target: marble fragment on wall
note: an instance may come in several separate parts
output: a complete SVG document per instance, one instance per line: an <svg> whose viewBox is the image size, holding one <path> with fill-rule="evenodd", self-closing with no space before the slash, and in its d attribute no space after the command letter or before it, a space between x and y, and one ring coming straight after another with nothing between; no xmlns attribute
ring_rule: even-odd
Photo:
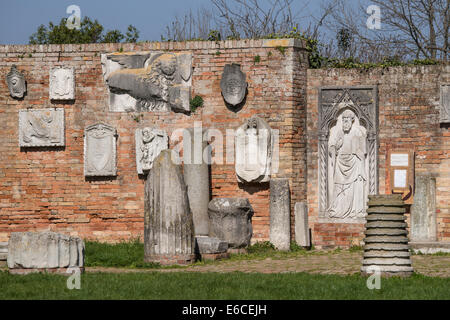
<svg viewBox="0 0 450 320"><path fill-rule="evenodd" d="M162 150L168 149L168 136L166 132L162 130L146 127L142 129L138 128L135 132L136 152L136 162L138 174L143 174L152 168L155 158L159 155Z"/></svg>
<svg viewBox="0 0 450 320"><path fill-rule="evenodd" d="M115 112L132 111L170 111L190 114L190 103L192 68L192 53L148 52L128 52L121 53L103 54L101 58L104 79L109 91L109 110Z"/></svg>
<svg viewBox="0 0 450 320"><path fill-rule="evenodd" d="M266 121L256 116L253 116L237 129L235 140L235 168L238 181L242 183L249 182L266 182L270 180L273 149L273 133Z"/></svg>
<svg viewBox="0 0 450 320"><path fill-rule="evenodd" d="M33 147L56 146L65 146L65 141L64 134L65 130L64 125L64 108L50 108L46 109L24 109L19 111L19 147Z"/></svg>
<svg viewBox="0 0 450 320"><path fill-rule="evenodd" d="M57 67L50 70L49 91L49 95L51 100L75 100L75 73L74 68L70 67Z"/></svg>
<svg viewBox="0 0 450 320"><path fill-rule="evenodd" d="M117 167L116 164L116 140L117 134L116 129L108 125L102 123L98 123L87 127L85 130L84 143L84 172L85 176L116 176Z"/></svg>

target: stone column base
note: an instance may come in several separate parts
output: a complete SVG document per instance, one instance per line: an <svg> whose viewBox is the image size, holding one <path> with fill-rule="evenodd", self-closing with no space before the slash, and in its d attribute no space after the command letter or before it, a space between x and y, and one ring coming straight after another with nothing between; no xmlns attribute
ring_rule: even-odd
<svg viewBox="0 0 450 320"><path fill-rule="evenodd" d="M70 269L72 270L76 269L77 268L79 269L81 273L84 273L84 267L70 267L68 268L17 268L9 269L9 273L12 274L21 275L25 275L33 273L50 273L69 276L73 274L73 270L71 273L66 271Z"/></svg>
<svg viewBox="0 0 450 320"><path fill-rule="evenodd" d="M145 262L150 263L158 263L162 265L187 265L195 262L195 254L191 254L189 255L160 255L146 256L144 260Z"/></svg>

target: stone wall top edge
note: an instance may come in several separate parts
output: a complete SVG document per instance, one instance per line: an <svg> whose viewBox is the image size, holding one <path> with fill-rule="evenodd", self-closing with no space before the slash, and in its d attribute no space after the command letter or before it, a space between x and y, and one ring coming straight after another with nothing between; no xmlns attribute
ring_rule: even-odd
<svg viewBox="0 0 450 320"><path fill-rule="evenodd" d="M125 51L166 50L191 50L214 49L234 49L257 48L283 47L306 48L304 41L299 39L244 39L242 40L208 41L163 42L124 43L105 43L83 44L58 44L16 45L0 44L0 53L35 53L58 52L104 52Z"/></svg>
<svg viewBox="0 0 450 320"><path fill-rule="evenodd" d="M434 65L410 65L398 66L382 67L382 66L369 69L359 68L325 68L315 69L309 68L307 71L308 75L313 76L322 76L325 74L351 75L358 74L359 76L366 75L381 73L386 74L404 73L421 72L425 72L429 71L433 72L438 71L450 72L450 62L448 63L442 63Z"/></svg>

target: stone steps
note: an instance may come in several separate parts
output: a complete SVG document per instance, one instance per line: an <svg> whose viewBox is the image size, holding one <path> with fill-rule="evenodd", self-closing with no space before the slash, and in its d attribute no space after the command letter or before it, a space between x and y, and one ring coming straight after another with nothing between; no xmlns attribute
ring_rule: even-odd
<svg viewBox="0 0 450 320"><path fill-rule="evenodd" d="M5 261L7 260L8 250L8 242L0 242L0 261Z"/></svg>
<svg viewBox="0 0 450 320"><path fill-rule="evenodd" d="M404 212L405 212L403 201L399 195L388 195L384 196L369 196L369 207L368 211L364 242L364 253L361 271L362 274L371 274L375 271L379 271L382 275L403 275L408 276L413 273L412 262L411 263L408 241L408 233L406 227Z"/></svg>

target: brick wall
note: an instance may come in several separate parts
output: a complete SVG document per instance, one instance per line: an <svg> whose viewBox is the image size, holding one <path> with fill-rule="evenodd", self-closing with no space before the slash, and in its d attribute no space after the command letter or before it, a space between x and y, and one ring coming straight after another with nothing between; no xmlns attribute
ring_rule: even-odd
<svg viewBox="0 0 450 320"><path fill-rule="evenodd" d="M359 69L348 69L308 70L307 97L307 163L308 167L307 180L307 190L310 224L313 234L313 243L318 246L347 246L358 243L363 237L364 224L335 224L320 222L318 216L318 156L317 152L318 146L317 126L318 118L318 87L323 86L341 86L378 85L379 107L379 194L390 193L390 178L386 168L388 150L399 149L412 149L415 153L415 173L428 172L436 176L438 241L450 241L450 127L439 123L439 84L450 82L450 65L432 66L378 68L367 71ZM409 222L409 213L406 214Z"/></svg>
<svg viewBox="0 0 450 320"><path fill-rule="evenodd" d="M0 46L0 120L3 126L3 133L0 137L0 241L7 241L10 232L51 230L103 241L115 241L139 237L143 239L144 178L138 176L136 169L134 133L136 128L147 126L165 129L170 136L175 129L193 127L195 121L201 121L203 127L219 129L225 135L225 129L236 129L247 118L255 114L265 119L272 128L280 130L280 167L276 177L285 177L290 179L293 200L305 200L305 164L306 154L304 134L305 122L306 56L301 42L290 40L242 40L242 41L128 44ZM192 95L201 95L205 105L190 116L171 112L148 112L137 118L137 113L109 112L107 91L103 81L100 54L121 51L167 50L172 51L192 51L194 58L193 62ZM255 211L253 241L269 240L269 183L242 185L237 182L233 164L212 164L212 197L248 197ZM18 113L21 108L65 108L65 147L21 149L18 144ZM105 122L118 130L117 151L118 174L116 178L85 178L83 172L83 140L84 128L97 122ZM237 113L228 110L222 98L219 84L224 65L229 63L239 63L246 74L249 87L245 107ZM56 66L74 67L76 76L76 98L74 104L54 103L49 100L49 69ZM6 75L14 63L27 79L27 94L23 100L11 99L6 82Z"/></svg>

